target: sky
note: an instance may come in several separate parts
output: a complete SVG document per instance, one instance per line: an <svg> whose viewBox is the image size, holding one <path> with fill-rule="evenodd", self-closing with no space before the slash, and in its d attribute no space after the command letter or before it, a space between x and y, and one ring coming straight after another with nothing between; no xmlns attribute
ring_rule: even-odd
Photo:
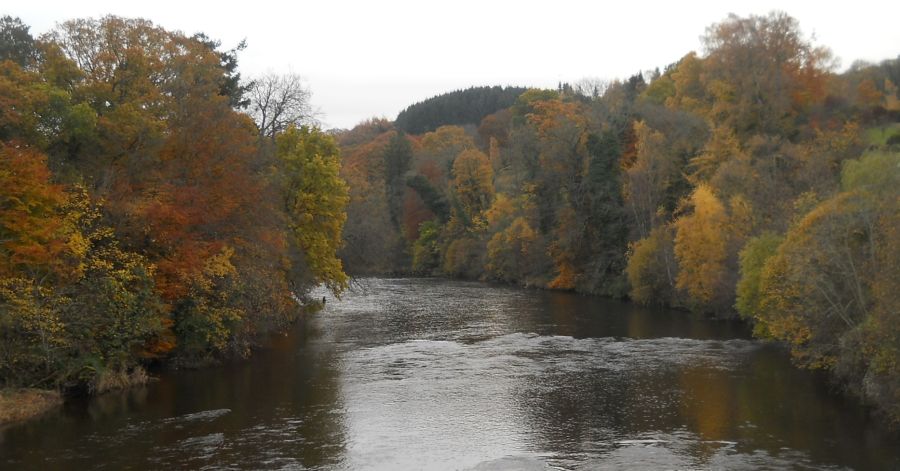
<svg viewBox="0 0 900 471"><path fill-rule="evenodd" d="M146 18L165 28L191 34L202 31L229 49L245 38L248 45L238 58L243 77L266 73L297 73L304 77L324 128L349 128L372 116L392 119L408 105L448 91L480 85L507 85L548 87L585 78L618 79L675 62L690 50L701 52L700 37L708 26L734 13L743 16L781 10L797 19L803 32L817 44L830 47L844 69L859 59L875 62L900 55L900 2L861 0L851 2L773 1L620 1L616 2L557 0L539 2L494 0L397 1L393 0L351 1L347 0L224 2L182 0L126 1L90 0L5 2L0 13L22 18L35 36L51 30L56 23L75 18L98 17L108 14Z"/></svg>

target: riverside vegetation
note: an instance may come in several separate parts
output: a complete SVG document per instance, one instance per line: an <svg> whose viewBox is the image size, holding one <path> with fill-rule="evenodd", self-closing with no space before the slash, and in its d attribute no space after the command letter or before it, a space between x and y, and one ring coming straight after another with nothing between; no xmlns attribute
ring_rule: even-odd
<svg viewBox="0 0 900 471"><path fill-rule="evenodd" d="M892 420L900 422L900 120L900 57L877 64L857 63L839 74L829 51L805 38L795 20L780 12L763 16L731 17L706 29L701 53L691 52L662 69L611 82L586 80L552 90L488 87L453 92L409 107L394 122L375 118L350 130L325 133L309 125L308 93L294 77L263 76L247 82L236 70L239 47L227 51L202 34L189 37L143 21L110 17L66 22L36 40L18 20L5 17L0 32L0 140L0 381L4 386L83 387L95 392L134 381L148 362L194 363L234 354L245 355L260 335L284 328L300 314L296 300L317 283L341 293L350 274L411 273L480 279L611 296L748 320L757 336L786 342L799 366L825 370Z"/></svg>
<svg viewBox="0 0 900 471"><path fill-rule="evenodd" d="M765 16L731 17L705 30L702 53L691 52L662 69L611 82L587 80L549 90L489 87L457 91L410 106L393 122L374 119L338 135L343 157L342 175L351 185L343 260L353 273L407 272L489 280L627 298L639 303L666 305L723 317L739 316L753 324L755 335L788 343L798 366L825 370L895 421L900 420L900 99L900 58L873 64L858 62L839 74L828 49L811 44L792 17L776 12ZM511 92L518 96L506 107Z"/></svg>
<svg viewBox="0 0 900 471"><path fill-rule="evenodd" d="M234 355L245 356L262 335L288 327L301 313L307 290L323 282L338 294L348 282L335 253L346 216L347 186L339 175L338 150L333 138L309 124L308 94L293 77L264 76L247 83L238 74L236 56L242 46L226 51L202 34L189 37L142 20L113 17L67 21L37 39L20 20L6 16L0 20L0 344L0 385L10 388L23 387L97 392L146 381L145 364L165 362L188 365ZM266 97L282 91L278 105Z"/></svg>

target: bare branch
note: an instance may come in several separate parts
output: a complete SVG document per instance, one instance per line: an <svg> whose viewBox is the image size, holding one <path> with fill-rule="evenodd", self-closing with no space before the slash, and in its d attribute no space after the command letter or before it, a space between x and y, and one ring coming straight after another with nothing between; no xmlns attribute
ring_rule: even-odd
<svg viewBox="0 0 900 471"><path fill-rule="evenodd" d="M280 75L272 73L268 73L252 80L248 94L251 101L248 111L257 123L261 135L272 138L278 133L285 130L291 125L299 126L316 123L316 114L310 103L311 92L304 84L302 77L297 74L291 73Z"/></svg>

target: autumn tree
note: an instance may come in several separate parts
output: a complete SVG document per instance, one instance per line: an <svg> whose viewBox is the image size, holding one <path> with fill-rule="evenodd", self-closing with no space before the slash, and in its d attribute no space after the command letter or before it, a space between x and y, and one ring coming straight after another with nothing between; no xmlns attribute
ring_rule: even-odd
<svg viewBox="0 0 900 471"><path fill-rule="evenodd" d="M507 228L494 234L487 245L487 258L486 271L491 278L508 282L523 282L532 274L537 267L534 262L540 251L539 235L521 215L511 222Z"/></svg>
<svg viewBox="0 0 900 471"><path fill-rule="evenodd" d="M466 150L459 154L453 162L453 176L452 185L454 192L455 201L458 205L459 210L456 214L466 220L466 225L483 226L485 222L483 212L489 208L494 195L493 182L493 172L487 156L478 150Z"/></svg>
<svg viewBox="0 0 900 471"><path fill-rule="evenodd" d="M142 255L122 249L113 230L104 219L101 206L91 202L85 188L75 187L69 193L69 200L64 208L86 247L78 262L79 276L73 282L57 287L59 320L64 325L66 341L66 368L56 380L87 385L94 393L128 385L130 375L142 373L140 362L156 354L153 348L174 340L166 329L170 322L163 303L156 290L154 279L155 267Z"/></svg>
<svg viewBox="0 0 900 471"><path fill-rule="evenodd" d="M672 209L670 201L672 190L680 176L680 171L671 147L662 133L652 129L641 120L634 123L636 143L636 157L634 162L627 166L625 173L624 198L627 211L638 238L647 237L652 229L665 222Z"/></svg>
<svg viewBox="0 0 900 471"><path fill-rule="evenodd" d="M348 183L350 200L347 209L348 218L343 231L344 245L339 253L348 274L365 274L391 272L397 270L402 258L399 254L403 249L401 238L390 218L388 198L384 170L384 150L393 135L392 126L384 121L375 120L362 123L349 131L338 134L337 139L340 145L342 158L341 176Z"/></svg>
<svg viewBox="0 0 900 471"><path fill-rule="evenodd" d="M795 360L803 366L833 370L854 389L892 413L895 420L900 416L890 401L898 392L897 350L888 345L897 337L888 320L896 305L895 296L885 289L896 272L896 226L899 201L895 190L900 182L898 154L876 153L847 164L842 175L842 192L822 202L791 227L775 254L764 263L759 288L761 299L758 309L752 311L759 332L790 343Z"/></svg>
<svg viewBox="0 0 900 471"><path fill-rule="evenodd" d="M722 203L709 186L701 184L694 191L687 202L692 209L692 213L681 216L673 222L676 230L674 250L680 267L676 280L678 288L685 291L694 309L728 314L732 306L737 273L737 252L743 244L752 228L750 210L742 198L732 199L728 207Z"/></svg>
<svg viewBox="0 0 900 471"><path fill-rule="evenodd" d="M40 283L49 278L66 276L71 269L69 260L84 251L83 243L64 219L61 209L67 200L61 186L53 184L45 156L38 151L13 144L0 143L0 277L10 277L25 276Z"/></svg>
<svg viewBox="0 0 900 471"><path fill-rule="evenodd" d="M383 162L384 182L390 217L393 226L399 230L402 214L402 202L406 187L405 182L406 174L410 167L412 158L412 147L409 141L402 132L397 132L390 139L383 151Z"/></svg>
<svg viewBox="0 0 900 471"><path fill-rule="evenodd" d="M278 154L283 169L285 202L292 239L299 249L303 259L318 283L324 283L334 294L339 295L347 286L348 279L336 254L342 243L341 235L346 217L345 209L349 200L347 184L340 177L340 162L339 151L334 139L316 128L303 127L299 128L291 127L277 138Z"/></svg>
<svg viewBox="0 0 900 471"><path fill-rule="evenodd" d="M678 266L673 244L674 232L670 226L659 226L652 229L648 236L631 244L626 269L627 277L631 288L629 294L632 300L643 304L666 305L678 305L678 299L676 281L678 274Z"/></svg>
<svg viewBox="0 0 900 471"><path fill-rule="evenodd" d="M771 13L765 16L751 16L743 18L732 15L726 20L709 27L702 39L707 54L703 63L703 80L712 99L709 117L715 121L736 130L740 134L762 133L777 134L789 134L797 125L792 121L810 105L822 101L828 72L832 66L830 50L815 46L804 38L795 19L783 13Z"/></svg>

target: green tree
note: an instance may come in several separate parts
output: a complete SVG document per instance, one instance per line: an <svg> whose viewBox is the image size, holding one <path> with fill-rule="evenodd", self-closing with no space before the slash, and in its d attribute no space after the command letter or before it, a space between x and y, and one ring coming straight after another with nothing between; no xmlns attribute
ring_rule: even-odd
<svg viewBox="0 0 900 471"><path fill-rule="evenodd" d="M427 221L420 225L418 238L415 242L413 248L413 253L412 270L418 273L431 274L439 270L441 257L439 243L439 239L441 228L437 222L433 221Z"/></svg>
<svg viewBox="0 0 900 471"><path fill-rule="evenodd" d="M22 22L20 18L14 18L8 15L5 15L0 18L0 62L7 60L13 61L22 67L28 67L36 60L38 51L35 40L29 32L29 27Z"/></svg>
<svg viewBox="0 0 900 471"><path fill-rule="evenodd" d="M738 312L743 318L751 320L761 316L761 307L763 295L761 288L763 269L767 260L775 254L783 238L776 234L768 232L749 240L740 253L740 279L737 286L737 297L735 306ZM764 336L765 332L759 330L756 335Z"/></svg>

